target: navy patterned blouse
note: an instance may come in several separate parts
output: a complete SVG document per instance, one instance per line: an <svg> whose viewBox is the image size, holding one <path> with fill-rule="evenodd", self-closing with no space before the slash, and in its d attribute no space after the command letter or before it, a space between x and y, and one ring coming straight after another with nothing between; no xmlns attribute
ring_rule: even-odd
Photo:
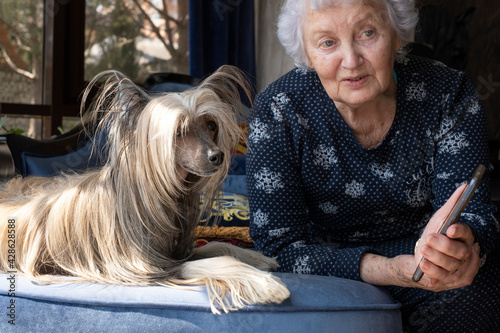
<svg viewBox="0 0 500 333"><path fill-rule="evenodd" d="M397 78L397 109L393 124L383 141L375 148L367 149L360 145L327 94L314 71L295 69L274 82L257 96L249 123L249 143L247 177L251 215L250 234L258 250L269 256L277 257L282 271L308 274L329 275L360 280L359 265L361 257L366 252L379 253L389 257L412 253L416 241L434 212L444 204L457 187L467 181L480 163L489 167L485 113L472 85L463 73L448 68L441 63L417 57L408 56L397 60L394 67ZM488 173L459 220L470 226L481 248L482 257L493 249L499 228L493 214L497 208L490 204L489 177Z"/></svg>

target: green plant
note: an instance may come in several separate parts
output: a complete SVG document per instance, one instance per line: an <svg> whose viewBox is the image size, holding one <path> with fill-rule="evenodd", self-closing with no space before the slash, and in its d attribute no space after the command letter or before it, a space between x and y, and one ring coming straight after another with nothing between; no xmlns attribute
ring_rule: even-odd
<svg viewBox="0 0 500 333"><path fill-rule="evenodd" d="M4 125L5 119L6 121L7 116L4 116L0 118L0 127L8 133L12 133L24 135L27 133L22 129L18 128L13 128L7 129Z"/></svg>
<svg viewBox="0 0 500 333"><path fill-rule="evenodd" d="M60 134L64 134L66 132L63 128L62 126L58 126L57 129L60 133ZM69 130L73 129L74 127L74 125L70 125Z"/></svg>

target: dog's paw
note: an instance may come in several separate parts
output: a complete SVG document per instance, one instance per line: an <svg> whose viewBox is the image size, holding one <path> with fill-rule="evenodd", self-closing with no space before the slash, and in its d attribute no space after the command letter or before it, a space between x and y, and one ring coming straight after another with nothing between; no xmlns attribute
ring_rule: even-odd
<svg viewBox="0 0 500 333"><path fill-rule="evenodd" d="M248 290L249 295L248 299L250 299L252 303L258 304L275 303L281 303L290 296L290 292L286 286L279 278L275 276L270 273L264 272L260 272L259 277L252 276L244 283L244 287L249 289ZM253 297L250 295L256 295ZM247 299L244 296L243 299Z"/></svg>
<svg viewBox="0 0 500 333"><path fill-rule="evenodd" d="M245 259L239 259L254 267L260 270L267 271L276 271L279 265L276 259L268 257L258 252L253 251L249 251L253 253L250 255ZM247 259L251 259L252 260L247 260Z"/></svg>
<svg viewBox="0 0 500 333"><path fill-rule="evenodd" d="M268 272L265 272L257 268L242 262L232 257L225 256L204 259L187 262L183 264L182 274L184 279L184 283L193 284L204 284L207 288L212 308L212 312L216 313L233 311L248 305L274 303L280 303L289 297L290 293L286 286L280 279ZM258 258L264 257L266 262L272 259L260 255Z"/></svg>
<svg viewBox="0 0 500 333"><path fill-rule="evenodd" d="M230 297L220 294L216 295L216 289L212 290L213 294L211 296L212 310L215 314L219 311L213 305L225 312L237 310L245 306L250 305L276 303L281 303L290 296L290 292L282 281L278 278L270 273L262 271L247 265L247 269L242 269L238 274L231 278L223 281L218 281L220 286L225 285L220 289Z"/></svg>
<svg viewBox="0 0 500 333"><path fill-rule="evenodd" d="M268 271L275 271L279 265L276 260L276 259L268 257L258 252L249 249L245 249L229 244L218 242L212 242L199 248L195 249L193 257L194 259L210 258L218 256L230 256L261 270Z"/></svg>

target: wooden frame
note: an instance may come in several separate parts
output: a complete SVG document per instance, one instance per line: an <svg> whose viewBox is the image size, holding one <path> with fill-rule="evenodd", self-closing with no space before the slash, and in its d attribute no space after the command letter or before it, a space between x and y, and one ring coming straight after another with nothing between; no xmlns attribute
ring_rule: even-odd
<svg viewBox="0 0 500 333"><path fill-rule="evenodd" d="M11 114L43 117L43 135L46 139L57 132L57 127L62 125L63 116L74 117L79 115L79 97L84 87L84 40L85 18L85 0L45 0L44 45L44 71L42 105L19 104L9 103L0 103L0 112L4 114Z"/></svg>

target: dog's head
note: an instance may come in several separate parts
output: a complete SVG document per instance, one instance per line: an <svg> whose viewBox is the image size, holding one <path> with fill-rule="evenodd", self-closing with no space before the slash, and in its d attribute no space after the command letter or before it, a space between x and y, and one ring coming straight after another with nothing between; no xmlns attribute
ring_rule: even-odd
<svg viewBox="0 0 500 333"><path fill-rule="evenodd" d="M142 182L153 181L157 186L172 187L177 191L196 190L205 192L210 188L216 188L221 184L229 169L231 151L244 136L238 125L242 118L239 88L251 98L250 88L244 75L233 66L223 66L201 83L198 87L179 93L168 93L150 96L120 73L108 72L108 79L93 107L97 112L89 113L95 122L100 109L103 114L100 125L108 135L108 162L111 166L131 172L131 176L144 178Z"/></svg>
<svg viewBox="0 0 500 333"><path fill-rule="evenodd" d="M186 181L190 186L203 187L209 183L216 182L219 186L229 169L231 151L243 136L239 125L241 105L238 86L248 90L246 81L240 72L229 66L224 66L205 80L196 88L179 93L171 93L153 97L144 109L142 119L144 123L140 126L148 135L152 155L162 156L167 168L163 171L173 177L173 171L177 180Z"/></svg>
<svg viewBox="0 0 500 333"><path fill-rule="evenodd" d="M218 136L218 125L216 120L211 116L201 116L187 126L187 128L179 128L177 133L175 158L178 170L178 174L181 179L186 179L190 173L201 177L207 177L212 175L222 168L224 160L228 158L226 149L220 149L216 143Z"/></svg>

